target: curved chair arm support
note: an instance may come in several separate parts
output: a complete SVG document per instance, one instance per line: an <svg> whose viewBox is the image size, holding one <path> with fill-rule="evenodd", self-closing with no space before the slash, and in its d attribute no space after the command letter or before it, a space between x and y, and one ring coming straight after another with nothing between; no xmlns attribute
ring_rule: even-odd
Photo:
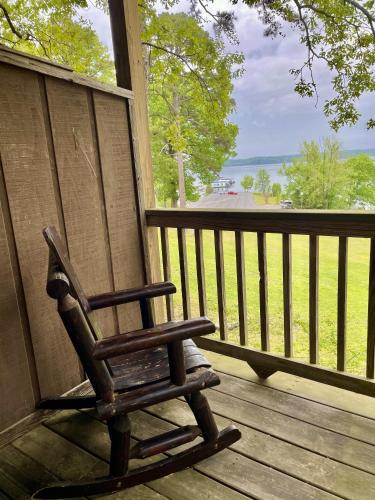
<svg viewBox="0 0 375 500"><path fill-rule="evenodd" d="M92 310L115 306L144 299L152 298L172 294L176 292L176 288L174 284L170 282L163 282L144 286L146 287L116 291L92 296L88 298L88 302L91 309Z"/></svg>
<svg viewBox="0 0 375 500"><path fill-rule="evenodd" d="M215 325L205 317L195 319L180 321L174 321L162 324L150 329L136 331L104 339L96 342L93 352L93 359L102 360L114 357L119 355L138 351L172 343L172 342L181 341L196 336L206 335L215 332Z"/></svg>

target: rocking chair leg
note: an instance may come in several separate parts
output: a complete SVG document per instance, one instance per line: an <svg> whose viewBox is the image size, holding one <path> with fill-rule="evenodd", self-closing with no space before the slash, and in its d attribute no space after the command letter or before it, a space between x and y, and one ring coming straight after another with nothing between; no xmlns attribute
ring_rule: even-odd
<svg viewBox="0 0 375 500"><path fill-rule="evenodd" d="M206 442L212 442L217 440L219 433L215 420L208 403L207 398L198 391L187 396L186 399L196 419L197 423L200 428L202 432L203 437Z"/></svg>
<svg viewBox="0 0 375 500"><path fill-rule="evenodd" d="M110 419L108 422L108 429L111 441L110 470L110 475L117 477L122 476L128 471L128 465L130 449L130 421L128 415L120 415Z"/></svg>

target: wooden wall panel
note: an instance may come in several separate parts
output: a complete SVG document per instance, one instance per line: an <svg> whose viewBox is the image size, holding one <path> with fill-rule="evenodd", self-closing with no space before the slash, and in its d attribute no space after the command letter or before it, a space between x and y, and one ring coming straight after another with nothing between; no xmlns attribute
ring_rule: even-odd
<svg viewBox="0 0 375 500"><path fill-rule="evenodd" d="M5 428L32 411L35 403L27 354L25 346L23 327L11 261L9 244L3 214L8 211L4 205L7 200L0 196L0 317L0 391L2 404L8 408L6 412L0 412L0 429ZM2 183L2 177L0 171L0 183ZM1 185L1 194L4 192Z"/></svg>
<svg viewBox="0 0 375 500"><path fill-rule="evenodd" d="M90 92L87 88L52 78L47 78L46 85L55 154L70 258L76 270L84 290L89 295L113 290L113 281L106 223L104 202L102 198L101 174L99 168L95 132L93 128L93 121ZM104 336L114 335L118 330L116 313L110 309L95 312Z"/></svg>
<svg viewBox="0 0 375 500"><path fill-rule="evenodd" d="M120 289L136 287L144 285L144 278L142 256L142 248L140 240L134 180L126 104L123 99L99 92L94 92L94 105L97 129L100 159L102 170L104 193L115 288ZM120 331L124 332L141 327L139 309L139 304L129 304L118 307L118 315Z"/></svg>
<svg viewBox="0 0 375 500"><path fill-rule="evenodd" d="M5 181L25 298L38 375L41 396L59 394L80 382L78 362L74 352L56 314L56 305L46 295L45 288L48 252L41 233L42 228L48 224L59 226L42 107L40 82L37 74L0 63L0 148ZM19 398L15 393L14 398Z"/></svg>
<svg viewBox="0 0 375 500"><path fill-rule="evenodd" d="M28 57L19 55L23 63L0 60L0 360L0 391L7 404L0 404L0 430L31 413L40 397L56 396L72 388L81 382L83 374L76 355L56 311L56 303L48 297L45 290L48 259L48 250L41 232L46 225L56 225L64 241L87 295L118 289L142 286L145 280L143 246L140 229L138 199L134 175L134 157L131 145L127 99L129 91L114 88L107 92L100 91L96 82L72 80L65 74L60 78L48 75L48 68L28 67ZM108 335L140 327L139 305L132 304L111 310L95 312L104 334Z"/></svg>

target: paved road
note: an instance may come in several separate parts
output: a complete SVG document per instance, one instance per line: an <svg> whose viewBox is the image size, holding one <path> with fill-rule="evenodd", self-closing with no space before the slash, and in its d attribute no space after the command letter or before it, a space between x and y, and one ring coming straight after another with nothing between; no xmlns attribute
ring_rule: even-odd
<svg viewBox="0 0 375 500"><path fill-rule="evenodd" d="M281 208L277 205L259 205L255 203L252 193L240 192L236 195L220 194L211 194L203 197L196 202L189 202L188 206L191 208L235 208L239 209L270 208L270 209Z"/></svg>

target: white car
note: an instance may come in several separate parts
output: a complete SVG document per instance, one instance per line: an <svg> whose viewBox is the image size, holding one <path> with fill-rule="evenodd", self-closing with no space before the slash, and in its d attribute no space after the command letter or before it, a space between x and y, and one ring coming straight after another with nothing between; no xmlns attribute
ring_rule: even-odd
<svg viewBox="0 0 375 500"><path fill-rule="evenodd" d="M293 204L291 200L284 200L280 201L280 207L284 209L291 209L293 208Z"/></svg>

